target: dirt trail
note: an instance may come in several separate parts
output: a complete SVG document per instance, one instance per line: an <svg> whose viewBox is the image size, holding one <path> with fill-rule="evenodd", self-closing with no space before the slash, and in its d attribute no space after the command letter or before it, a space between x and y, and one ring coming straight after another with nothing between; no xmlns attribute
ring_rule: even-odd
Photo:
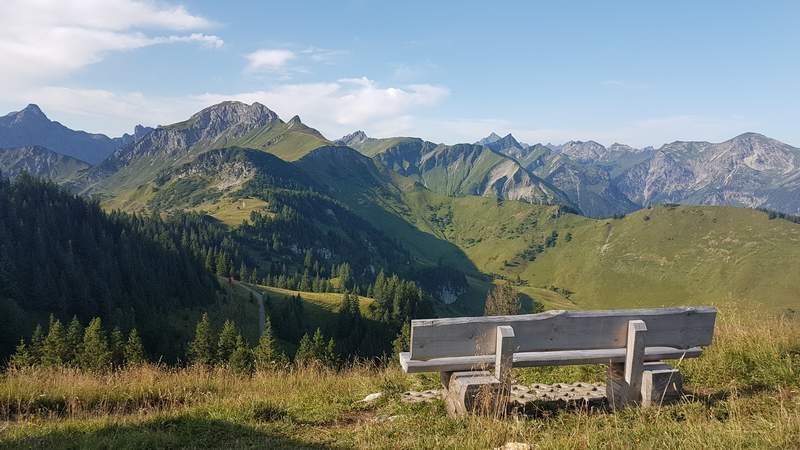
<svg viewBox="0 0 800 450"><path fill-rule="evenodd" d="M263 335L265 328L266 324L265 317L265 308L264 301L262 293L242 283L237 281L236 283L240 286L248 291L253 294L254 298L257 300L259 309L259 336Z"/></svg>

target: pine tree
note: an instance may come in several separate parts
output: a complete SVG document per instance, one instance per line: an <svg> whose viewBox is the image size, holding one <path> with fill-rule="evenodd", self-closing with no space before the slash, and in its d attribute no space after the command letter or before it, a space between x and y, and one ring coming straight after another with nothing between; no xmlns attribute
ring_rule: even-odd
<svg viewBox="0 0 800 450"><path fill-rule="evenodd" d="M227 277L230 273L230 267L227 255L224 251L220 251L217 256L216 267L218 276Z"/></svg>
<svg viewBox="0 0 800 450"><path fill-rule="evenodd" d="M270 318L267 316L264 332L260 338L258 343L253 352L255 367L258 370L265 370L279 368L286 365L286 356L277 348L277 343L274 337Z"/></svg>
<svg viewBox="0 0 800 450"><path fill-rule="evenodd" d="M406 322L402 327L396 338L393 342L393 351L395 355L401 352L409 351L410 339L410 322Z"/></svg>
<svg viewBox="0 0 800 450"><path fill-rule="evenodd" d="M32 355L29 350L25 343L24 339L21 338L19 343L16 348L14 353L11 357L9 364L12 367L19 369L32 366L35 362Z"/></svg>
<svg viewBox="0 0 800 450"><path fill-rule="evenodd" d="M189 347L189 360L195 364L207 366L212 366L215 361L215 349L214 344L215 340L207 312L203 314L196 327L194 338Z"/></svg>
<svg viewBox="0 0 800 450"><path fill-rule="evenodd" d="M226 320L224 323L219 335L217 353L217 359L221 364L229 363L232 354L236 348L236 341L237 333L235 323L230 320Z"/></svg>
<svg viewBox="0 0 800 450"><path fill-rule="evenodd" d="M95 371L107 369L112 364L112 352L110 348L104 331L102 327L101 318L95 317L89 324L84 331L82 347L79 359L80 366L86 369Z"/></svg>
<svg viewBox="0 0 800 450"><path fill-rule="evenodd" d="M31 355L32 363L33 365L41 363L41 359L44 346L44 340L45 338L42 326L39 323L35 328L31 338L31 342L29 351Z"/></svg>
<svg viewBox="0 0 800 450"><path fill-rule="evenodd" d="M332 336L328 341L323 353L322 357L322 361L324 365L331 368L335 368L338 364L338 357L336 351L336 345L335 341Z"/></svg>
<svg viewBox="0 0 800 450"><path fill-rule="evenodd" d="M83 328L75 315L73 317L68 326L66 334L66 339L68 350L68 358L67 362L71 364L77 364L77 359L80 352L80 347L82 343L83 333Z"/></svg>
<svg viewBox="0 0 800 450"><path fill-rule="evenodd" d="M47 336L45 338L41 353L41 364L48 366L59 366L64 364L68 359L68 350L65 333L62 323L51 315L50 318L50 323Z"/></svg>
<svg viewBox="0 0 800 450"><path fill-rule="evenodd" d="M135 327L130 331L124 350L124 357L126 365L131 366L142 365L146 360L143 344Z"/></svg>
<svg viewBox="0 0 800 450"><path fill-rule="evenodd" d="M214 259L213 249L212 251L210 248L206 254L205 263L205 267L207 271L211 273L215 273L216 271L215 257Z"/></svg>
<svg viewBox="0 0 800 450"><path fill-rule="evenodd" d="M240 374L249 374L253 372L254 368L253 354L241 335L237 335L234 350L230 356L230 366L233 371Z"/></svg>
<svg viewBox="0 0 800 450"><path fill-rule="evenodd" d="M124 357L125 349L125 340L123 335L119 327L115 327L112 331L110 335L110 347L112 354L112 363L115 367L119 367L123 366L125 361Z"/></svg>
<svg viewBox="0 0 800 450"><path fill-rule="evenodd" d="M518 293L507 284L502 284L492 289L487 297L485 304L485 316L508 315L512 315L519 314L521 306Z"/></svg>
<svg viewBox="0 0 800 450"><path fill-rule="evenodd" d="M296 352L294 360L295 364L299 366L303 366L311 364L314 360L314 351L311 337L306 333L301 338Z"/></svg>
<svg viewBox="0 0 800 450"><path fill-rule="evenodd" d="M248 277L248 271L246 265L244 261L242 261L239 269L238 276L239 280L242 281L247 281Z"/></svg>

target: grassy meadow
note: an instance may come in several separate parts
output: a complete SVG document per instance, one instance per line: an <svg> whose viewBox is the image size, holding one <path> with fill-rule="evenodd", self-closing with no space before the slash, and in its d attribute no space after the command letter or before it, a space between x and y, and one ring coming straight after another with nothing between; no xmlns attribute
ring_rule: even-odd
<svg viewBox="0 0 800 450"><path fill-rule="evenodd" d="M310 368L263 372L248 376L235 375L227 369L173 368L149 365L94 375L70 369L36 368L7 372L0 376L0 448L493 448L509 442L526 442L534 448L800 448L800 317L789 314L778 316L723 309L717 324L715 341L702 358L677 362L686 378L686 397L678 404L646 409L633 408L615 413L603 410L570 409L546 411L527 417L512 416L502 419L483 417L449 419L441 401L413 405L400 402L400 394L407 390L437 387L438 375L405 376L392 361L384 365L364 364L337 372ZM518 382L604 381L602 366L583 366L516 370L514 375ZM373 392L385 393L377 402L365 403L358 401Z"/></svg>

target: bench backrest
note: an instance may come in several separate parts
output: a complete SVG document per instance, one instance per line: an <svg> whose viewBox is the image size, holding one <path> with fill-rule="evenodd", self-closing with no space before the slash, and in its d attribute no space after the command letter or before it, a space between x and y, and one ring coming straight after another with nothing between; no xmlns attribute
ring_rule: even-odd
<svg viewBox="0 0 800 450"><path fill-rule="evenodd" d="M426 360L436 358L487 355L495 353L496 326L511 325L514 331L514 352L522 352L624 348L626 344L628 320L643 320L647 326L646 345L670 347L682 349L711 344L716 314L716 307L680 307L670 308L587 311L566 311L558 310L525 315L411 320L411 360Z"/></svg>

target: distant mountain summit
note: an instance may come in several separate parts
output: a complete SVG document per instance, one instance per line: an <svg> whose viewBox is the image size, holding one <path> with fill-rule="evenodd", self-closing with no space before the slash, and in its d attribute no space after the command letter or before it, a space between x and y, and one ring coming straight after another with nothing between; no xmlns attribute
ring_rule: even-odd
<svg viewBox="0 0 800 450"><path fill-rule="evenodd" d="M203 109L184 121L151 130L134 142L116 151L108 158L90 170L82 181L84 190L102 193L132 189L164 176L211 150L227 148L249 149L266 151L286 161L297 159L315 148L330 143L318 131L303 124L299 117L295 116L288 122L282 121L274 111L259 103L248 104L236 101L226 101Z"/></svg>
<svg viewBox="0 0 800 450"><path fill-rule="evenodd" d="M39 146L27 146L15 148L0 148L0 172L3 177L15 178L24 173L38 177L47 178L57 182L64 182L73 178L81 171L91 167L88 163L53 151Z"/></svg>
<svg viewBox="0 0 800 450"><path fill-rule="evenodd" d="M20 111L10 113L0 118L0 147L10 148L15 147L38 146L45 147L56 152L94 164L100 161L120 147L120 142L102 134L93 134L82 131L71 130L60 123L49 119L36 104L30 104Z"/></svg>
<svg viewBox="0 0 800 450"><path fill-rule="evenodd" d="M746 133L721 143L675 141L665 145L653 152L653 156L632 167L619 177L618 184L623 192L636 203L643 205L665 202L763 207L794 214L800 213L800 149L756 133Z"/></svg>
<svg viewBox="0 0 800 450"><path fill-rule="evenodd" d="M502 139L499 135L492 131L489 135L477 141L475 144L480 145L486 145L491 144L498 141Z"/></svg>
<svg viewBox="0 0 800 450"><path fill-rule="evenodd" d="M369 138L363 130L358 130L354 132L344 136L334 142L338 145L344 145L352 147L357 148L367 142Z"/></svg>

